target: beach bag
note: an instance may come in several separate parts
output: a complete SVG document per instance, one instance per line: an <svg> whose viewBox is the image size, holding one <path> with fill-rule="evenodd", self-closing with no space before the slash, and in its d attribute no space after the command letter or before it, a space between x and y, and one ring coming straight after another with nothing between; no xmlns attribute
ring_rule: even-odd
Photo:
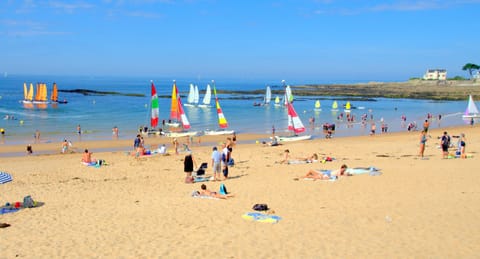
<svg viewBox="0 0 480 259"><path fill-rule="evenodd" d="M226 187L223 183L220 185L220 188L219 193L223 195L229 194L228 193Z"/></svg>
<svg viewBox="0 0 480 259"><path fill-rule="evenodd" d="M234 159L232 158L230 158L227 164L229 165L227 166L234 166Z"/></svg>
<svg viewBox="0 0 480 259"><path fill-rule="evenodd" d="M269 210L268 205L266 204L255 204L252 209L258 211L264 211Z"/></svg>
<svg viewBox="0 0 480 259"><path fill-rule="evenodd" d="M34 205L34 200L32 199L30 195L26 196L25 196L23 200L23 207L26 208L33 208L35 204Z"/></svg>

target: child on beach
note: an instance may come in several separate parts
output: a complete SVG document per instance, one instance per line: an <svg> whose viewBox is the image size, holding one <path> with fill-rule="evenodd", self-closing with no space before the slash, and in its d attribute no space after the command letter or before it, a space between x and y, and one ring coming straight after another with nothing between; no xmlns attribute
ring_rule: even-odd
<svg viewBox="0 0 480 259"><path fill-rule="evenodd" d="M420 140L420 145L419 156L422 158L424 158L425 145L427 140L426 131L422 131L421 133Z"/></svg>
<svg viewBox="0 0 480 259"><path fill-rule="evenodd" d="M210 196L216 198L222 199L226 199L230 197L231 197L235 196L231 194L220 194L220 193L208 190L205 184L202 184L201 186L201 190L197 192L201 195L206 196Z"/></svg>

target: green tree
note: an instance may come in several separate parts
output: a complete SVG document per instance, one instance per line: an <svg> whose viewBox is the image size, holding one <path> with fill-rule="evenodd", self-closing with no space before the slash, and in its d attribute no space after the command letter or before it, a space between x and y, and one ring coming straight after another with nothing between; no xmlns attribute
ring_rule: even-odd
<svg viewBox="0 0 480 259"><path fill-rule="evenodd" d="M476 64L470 63L465 64L462 68L462 70L467 71L467 69L470 75L470 78L472 78L473 74L474 69L475 70L479 70L480 68L480 66Z"/></svg>

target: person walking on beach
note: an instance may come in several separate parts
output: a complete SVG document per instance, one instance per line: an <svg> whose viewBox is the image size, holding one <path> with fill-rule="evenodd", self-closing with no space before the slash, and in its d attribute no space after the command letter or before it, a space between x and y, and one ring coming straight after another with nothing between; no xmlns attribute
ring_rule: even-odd
<svg viewBox="0 0 480 259"><path fill-rule="evenodd" d="M221 161L222 171L224 176L224 180L226 180L228 177L229 171L228 164L230 160L230 150L226 144L227 143L223 143L222 148L222 154Z"/></svg>
<svg viewBox="0 0 480 259"><path fill-rule="evenodd" d="M420 137L420 141L419 146L420 144L419 157L424 158L425 145L427 141L426 131L422 131Z"/></svg>

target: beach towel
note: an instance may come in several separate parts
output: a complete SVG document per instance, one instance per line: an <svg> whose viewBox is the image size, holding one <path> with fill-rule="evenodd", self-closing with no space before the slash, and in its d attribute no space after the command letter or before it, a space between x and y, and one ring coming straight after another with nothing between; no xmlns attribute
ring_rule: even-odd
<svg viewBox="0 0 480 259"><path fill-rule="evenodd" d="M192 197L195 198L211 199L219 200L221 199L208 195L203 195L199 193L201 192L197 191L193 191L191 194Z"/></svg>
<svg viewBox="0 0 480 259"><path fill-rule="evenodd" d="M210 179L210 177L198 176L194 178L194 182L202 182L209 181Z"/></svg>
<svg viewBox="0 0 480 259"><path fill-rule="evenodd" d="M11 213L16 212L20 210L19 208L7 207L2 207L0 210L0 215L3 214Z"/></svg>
<svg viewBox="0 0 480 259"><path fill-rule="evenodd" d="M267 214L263 213L255 212L248 212L244 214L241 217L247 220L252 221L267 223L277 223L282 219L280 216Z"/></svg>
<svg viewBox="0 0 480 259"><path fill-rule="evenodd" d="M348 168L346 169L346 173L354 175L361 174L369 173L374 172L378 172L381 170L375 167L371 166L369 167L362 167Z"/></svg>
<svg viewBox="0 0 480 259"><path fill-rule="evenodd" d="M0 184L6 183L12 181L12 176L9 174L5 172L0 172Z"/></svg>

